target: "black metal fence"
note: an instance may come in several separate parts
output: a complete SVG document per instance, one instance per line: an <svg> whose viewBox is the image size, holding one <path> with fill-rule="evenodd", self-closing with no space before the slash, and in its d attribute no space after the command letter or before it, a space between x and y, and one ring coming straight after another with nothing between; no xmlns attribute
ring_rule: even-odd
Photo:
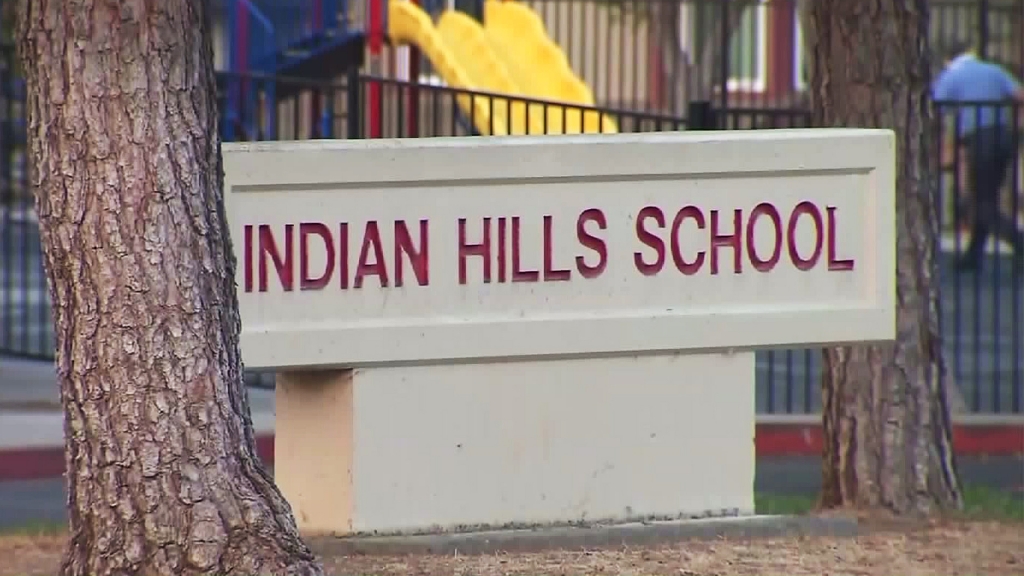
<svg viewBox="0 0 1024 576"><path fill-rule="evenodd" d="M0 44L0 354L12 354L34 358L47 359L53 357L54 349L49 306L41 264L39 239L31 194L27 184L27 179L24 101L24 81L15 73L13 46Z"/></svg>
<svg viewBox="0 0 1024 576"><path fill-rule="evenodd" d="M684 115L690 101L709 100L717 107L788 107L800 104L805 98L808 60L800 8L809 4L798 0L522 0L539 14L551 39L562 48L573 70L592 88L598 106ZM958 42L970 42L980 55L1003 64L1019 76L1024 73L1024 0L930 0L930 42L939 52ZM457 9L480 17L482 0L457 0ZM435 16L449 5L445 0L419 0ZM425 81L432 73L431 62L422 57L418 67Z"/></svg>
<svg viewBox="0 0 1024 576"><path fill-rule="evenodd" d="M456 89L438 85L412 83L391 78L352 75L344 82L323 82L267 76L221 73L218 80L221 98L227 98L234 90L245 120L235 125L233 133L240 140L259 140L325 138L387 138L574 133L587 132L652 132L686 129L686 121L683 117L639 111L568 104L497 93ZM276 106L267 105L276 99Z"/></svg>
<svg viewBox="0 0 1024 576"><path fill-rule="evenodd" d="M806 109L757 107L716 108L706 101L690 102L687 118L657 113L575 106L355 75L340 83L247 76L221 75L220 88L223 98L236 89L247 95L237 133L251 140L281 139L461 136L499 131L495 118L505 115L505 127L518 126L529 132L528 114L542 118L539 130L565 131L574 115L582 126L591 116L599 129L611 123L619 133L712 128L747 129L803 127L811 123ZM1024 276L1013 267L1012 252L1006 243L995 242L987 251L983 268L962 273L953 265L965 242L972 204L966 156L950 154L936 191L943 230L939 259L944 345L953 378L962 397L964 407L975 412L1024 413L1024 337ZM6 73L0 79L1 116L0 123L0 342L0 353L51 359L54 347L49 308L41 266L39 240L25 178L23 155L24 129L16 78ZM820 350L802 349L758 353L757 360L757 408L762 413L816 413L820 406ZM1003 214L1023 227L1020 153L1014 155L1001 198ZM269 385L271 374L249 374L253 385ZM940 105L940 109L953 113L964 106ZM489 124L473 116L477 110L486 112ZM1020 118L1019 110L1014 107L1006 118Z"/></svg>
<svg viewBox="0 0 1024 576"><path fill-rule="evenodd" d="M937 210L941 235L939 248L940 318L947 360L966 405L975 411L1021 413L1024 391L1024 234L1024 174L1021 169L1022 106L1016 102L998 104L976 102L972 103L939 103L937 107L940 115L940 173ZM962 260L970 250L971 240L981 232L975 227L978 222L987 223L992 236L984 243L980 266L964 269ZM991 201L993 213L984 215L986 197ZM974 130L974 126L1001 126L1002 130L990 128ZM1005 155L1005 165L998 159ZM997 176L1004 169L1003 180Z"/></svg>

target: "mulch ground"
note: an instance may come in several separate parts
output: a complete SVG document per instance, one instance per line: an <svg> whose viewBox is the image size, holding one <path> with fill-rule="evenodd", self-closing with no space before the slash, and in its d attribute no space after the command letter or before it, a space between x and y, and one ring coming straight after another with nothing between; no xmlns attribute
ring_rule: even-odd
<svg viewBox="0 0 1024 576"><path fill-rule="evenodd" d="M799 575L860 576L952 576L957 575L1024 576L1024 523L947 521L924 524L901 522L868 522L865 535L855 538L812 537L747 540L686 541L671 545L622 549L558 551L526 554L498 554L477 556L435 555L323 557L328 574L370 576L403 575L548 576L603 575L628 576ZM0 576L55 576L65 541L63 535L0 535Z"/></svg>

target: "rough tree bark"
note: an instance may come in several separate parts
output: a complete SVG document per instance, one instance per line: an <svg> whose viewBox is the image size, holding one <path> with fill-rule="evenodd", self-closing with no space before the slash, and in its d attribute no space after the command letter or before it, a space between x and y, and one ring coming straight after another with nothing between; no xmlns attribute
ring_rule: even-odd
<svg viewBox="0 0 1024 576"><path fill-rule="evenodd" d="M934 194L936 187L936 119L928 94L930 79L930 52L928 44L928 0L818 0L811 6L808 37L812 39L811 100L815 126L876 127L895 129L897 140L897 287L896 343L889 345L833 348L824 352L823 401L824 449L822 506L887 509L898 514L924 514L961 507L961 491L952 448L952 434L938 322L938 292L935 249L938 230Z"/></svg>
<svg viewBox="0 0 1024 576"><path fill-rule="evenodd" d="M62 568L65 576L233 574L321 574L323 570L299 537L290 508L257 458L239 351L240 323L234 281L235 264L225 220L209 12L213 3L203 0L21 0L18 21L19 54L26 73L32 177L57 336L57 367L65 416L70 542Z"/></svg>

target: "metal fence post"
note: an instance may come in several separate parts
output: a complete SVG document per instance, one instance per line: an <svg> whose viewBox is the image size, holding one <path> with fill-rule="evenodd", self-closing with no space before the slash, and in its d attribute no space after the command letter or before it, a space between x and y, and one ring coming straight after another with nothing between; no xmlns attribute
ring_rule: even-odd
<svg viewBox="0 0 1024 576"><path fill-rule="evenodd" d="M688 130L712 130L716 128L715 113L710 100L697 100L688 103L687 112L686 125Z"/></svg>
<svg viewBox="0 0 1024 576"><path fill-rule="evenodd" d="M360 86L361 77L358 69L351 69L347 74L346 86L347 94L346 135L347 139L362 139L362 134L361 126L364 113L360 96Z"/></svg>
<svg viewBox="0 0 1024 576"><path fill-rule="evenodd" d="M978 23L979 29L978 31L979 37L977 49L979 58L988 59L988 47L990 38L989 23L989 15L990 9L989 0L980 0L978 7Z"/></svg>
<svg viewBox="0 0 1024 576"><path fill-rule="evenodd" d="M724 111L728 108L729 98L728 82L730 74L730 68L731 28L729 20L730 16L729 1L721 1L721 57L719 65L720 71L720 94L721 104L720 108Z"/></svg>

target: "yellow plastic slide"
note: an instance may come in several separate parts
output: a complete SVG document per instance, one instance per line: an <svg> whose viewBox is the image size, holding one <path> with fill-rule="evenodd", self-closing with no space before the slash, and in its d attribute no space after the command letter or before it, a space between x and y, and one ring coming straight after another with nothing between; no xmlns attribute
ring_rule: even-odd
<svg viewBox="0 0 1024 576"><path fill-rule="evenodd" d="M394 44L412 44L418 47L425 53L437 72L451 88L468 90L481 90L471 78L470 72L463 67L455 54L447 45L427 14L417 6L407 0L390 0L388 7L388 35ZM457 98L457 102L465 115L471 119L478 132L483 135L510 135L507 110L497 106L493 106L489 98L480 97L474 98L461 93Z"/></svg>
<svg viewBox="0 0 1024 576"><path fill-rule="evenodd" d="M443 13L435 27L428 14L409 0L389 0L388 33L393 44L413 44L423 51L446 84L453 88L540 99L556 99L570 104L593 105L593 98L588 89L573 74L559 48L554 46L563 59L520 60L532 53L515 47L514 35L523 33L523 22L513 9L509 18L499 7L497 25L486 28L464 13L448 10ZM461 94L456 97L457 104L481 135L505 135L616 132L613 121L595 112L582 113L561 107L512 101L496 96L490 97ZM538 18L540 37L550 43ZM566 69L544 70L555 63ZM528 14L537 15L527 8Z"/></svg>
<svg viewBox="0 0 1024 576"><path fill-rule="evenodd" d="M462 12L447 9L438 19L437 28L442 40L466 71L474 90L512 96L523 96L523 89L510 76L505 66L491 48L483 28L476 20ZM510 134L516 135L552 133L545 130L542 105L495 97L487 98L493 116L505 117Z"/></svg>
<svg viewBox="0 0 1024 576"><path fill-rule="evenodd" d="M587 86L573 71L563 50L548 36L543 20L532 8L520 2L509 0L486 0L484 7L484 27L490 44L508 70L513 79L524 91L524 95L533 98L558 101L584 106L595 106L595 101L592 92ZM615 122L609 117L596 112L584 112L581 126L580 112L573 113L571 109L565 113L563 126L562 110L551 110L557 114L556 119L549 114L548 130L552 131L552 119L559 123L557 131L569 133L615 133L617 129Z"/></svg>

